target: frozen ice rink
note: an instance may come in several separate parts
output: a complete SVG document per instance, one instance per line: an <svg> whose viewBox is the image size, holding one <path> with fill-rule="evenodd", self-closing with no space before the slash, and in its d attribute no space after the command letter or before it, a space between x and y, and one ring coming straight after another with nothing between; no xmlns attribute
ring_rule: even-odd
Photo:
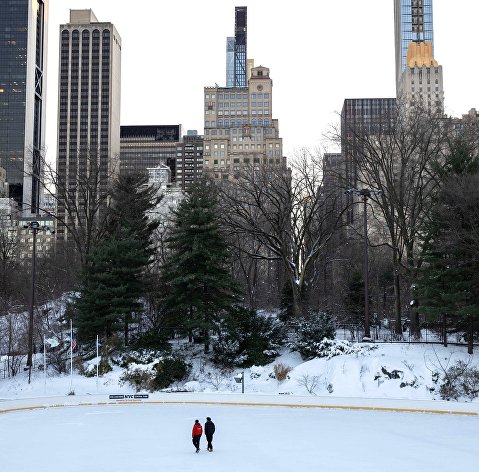
<svg viewBox="0 0 479 472"><path fill-rule="evenodd" d="M479 461L479 416L383 411L265 406L173 403L169 404L150 404L86 405L13 411L0 415L0 468L2 472L45 472L56 471L79 472L226 471L250 472L318 470L322 471L371 470L437 472L455 470L459 463L464 470L475 470ZM211 416L216 425L213 453L207 453L204 435L201 442L201 453L195 454L191 439L191 428L196 418L204 423L206 416Z"/></svg>

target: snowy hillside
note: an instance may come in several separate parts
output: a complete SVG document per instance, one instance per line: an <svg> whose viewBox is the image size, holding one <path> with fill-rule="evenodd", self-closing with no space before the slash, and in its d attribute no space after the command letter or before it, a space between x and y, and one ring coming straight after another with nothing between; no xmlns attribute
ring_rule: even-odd
<svg viewBox="0 0 479 472"><path fill-rule="evenodd" d="M447 348L438 345L424 344L378 344L377 349L361 354L340 355L330 359L322 358L303 362L299 354L286 351L270 365L245 369L245 393L333 397L379 398L422 400L439 400L438 385L446 369L461 359L479 368L479 355L468 356L465 346L451 346ZM0 399L10 399L40 396L65 395L72 391L77 395L115 393L132 393L135 389L130 385L119 382L124 369L115 366L113 371L98 378L81 376L77 374L45 377L42 371L34 371L31 385L27 384L27 374L23 372L15 377L0 379ZM202 355L199 347L191 353L192 369L188 379L171 386L168 391L183 391L211 393L240 393L242 385L234 379L243 371L237 369L229 372L216 370ZM287 370L291 369L284 380L280 382L275 378L274 367L280 364Z"/></svg>

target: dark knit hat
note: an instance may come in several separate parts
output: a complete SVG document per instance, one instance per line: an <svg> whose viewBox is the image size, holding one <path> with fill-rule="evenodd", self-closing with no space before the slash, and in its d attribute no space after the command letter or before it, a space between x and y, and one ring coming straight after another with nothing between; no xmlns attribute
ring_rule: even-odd
<svg viewBox="0 0 479 472"><path fill-rule="evenodd" d="M205 418L208 420L206 421L211 421L211 418L209 417Z"/></svg>
<svg viewBox="0 0 479 472"><path fill-rule="evenodd" d="M196 418L195 423L199 423L199 420L197 419Z"/></svg>

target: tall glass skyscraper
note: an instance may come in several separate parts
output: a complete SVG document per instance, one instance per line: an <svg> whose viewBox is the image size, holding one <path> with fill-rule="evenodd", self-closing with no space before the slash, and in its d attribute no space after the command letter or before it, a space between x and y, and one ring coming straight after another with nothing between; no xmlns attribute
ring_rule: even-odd
<svg viewBox="0 0 479 472"><path fill-rule="evenodd" d="M9 197L14 198L22 208L25 215L38 213L40 190L39 180L42 174L42 155L44 151L45 121L45 81L47 18L48 4L47 0L2 0L0 12L0 166L5 169L9 192Z"/></svg>
<svg viewBox="0 0 479 472"><path fill-rule="evenodd" d="M423 42L425 41L433 43L433 0L394 0L395 34L396 77L396 84L398 88L401 75L405 67L408 47L411 41L416 41Z"/></svg>
<svg viewBox="0 0 479 472"><path fill-rule="evenodd" d="M235 39L234 37L227 37L226 48L226 87L234 87L234 66L235 60L234 62Z"/></svg>
<svg viewBox="0 0 479 472"><path fill-rule="evenodd" d="M234 87L248 87L247 80L247 6L241 6L239 7L235 7L235 31L234 54Z"/></svg>

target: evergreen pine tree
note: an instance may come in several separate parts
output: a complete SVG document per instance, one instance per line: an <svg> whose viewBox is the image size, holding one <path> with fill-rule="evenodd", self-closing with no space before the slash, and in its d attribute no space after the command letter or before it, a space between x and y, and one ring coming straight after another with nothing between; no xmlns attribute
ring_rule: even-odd
<svg viewBox="0 0 479 472"><path fill-rule="evenodd" d="M144 255L141 242L130 239L122 239L110 237L99 242L83 267L81 295L76 304L76 322L80 342L92 342L97 335L109 337L122 326L121 323L133 312L141 311L142 306L139 300L143 294L143 285L141 279L142 271L147 260Z"/></svg>
<svg viewBox="0 0 479 472"><path fill-rule="evenodd" d="M423 264L418 273L417 287L421 302L419 310L434 319L441 319L443 326L443 335L446 343L446 318L452 314L457 320L452 329L467 332L468 349L471 354L473 335L478 332L479 322L479 251L473 237L479 229L479 221L477 217L477 208L479 204L477 189L479 165L479 158L472 143L461 137L453 140L449 155L444 166L440 171L441 185L423 243Z"/></svg>
<svg viewBox="0 0 479 472"><path fill-rule="evenodd" d="M166 286L163 301L166 316L171 326L183 328L190 334L195 330L199 330L204 337L205 352L209 352L209 334L224 313L229 312L235 304L235 290L228 266L228 252L226 242L219 225L215 200L215 187L205 182L192 186L187 196L180 204L175 213L174 227L168 241L171 254L164 269L162 277Z"/></svg>
<svg viewBox="0 0 479 472"><path fill-rule="evenodd" d="M76 304L76 323L78 327L78 337L81 342L93 341L97 334L109 337L123 325L126 345L128 342L128 325L131 320L131 314L142 310L140 299L145 295L145 272L154 249L151 243L151 236L158 223L148 219L147 213L156 203L155 191L146 185L146 179L138 175L120 176L115 183L113 191L113 201L109 211L109 221L107 233L94 249L82 269L82 280L81 295Z"/></svg>

